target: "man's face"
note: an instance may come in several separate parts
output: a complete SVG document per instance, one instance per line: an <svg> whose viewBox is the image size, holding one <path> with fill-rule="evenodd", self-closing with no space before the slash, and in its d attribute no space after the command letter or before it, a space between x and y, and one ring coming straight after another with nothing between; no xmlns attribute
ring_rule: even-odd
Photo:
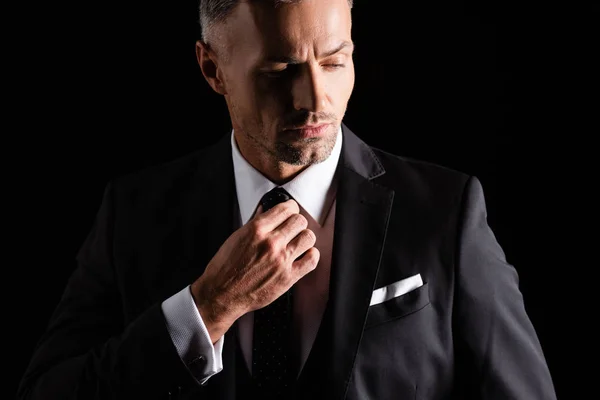
<svg viewBox="0 0 600 400"><path fill-rule="evenodd" d="M353 45L351 38L351 10L346 0L305 0L296 4L283 4L275 8L267 2L242 2L224 24L218 28L221 53L226 52L227 60L220 57L218 62L227 104L238 141L243 142L247 155L261 165L279 166L283 163L300 166L305 166L325 160L331 152L354 85ZM298 130L291 129L299 126L329 124L315 136L308 137Z"/></svg>

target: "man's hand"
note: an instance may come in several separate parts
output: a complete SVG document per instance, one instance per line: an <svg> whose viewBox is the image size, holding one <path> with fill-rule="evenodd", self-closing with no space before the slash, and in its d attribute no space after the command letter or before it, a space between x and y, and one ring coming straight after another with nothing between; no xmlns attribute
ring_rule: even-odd
<svg viewBox="0 0 600 400"><path fill-rule="evenodd" d="M266 306L279 297L301 278L316 268L320 255L318 249L314 247L316 236L311 230L307 229L308 223L305 217L299 213L299 205L292 199L277 205L263 213L260 205L255 216L226 240L209 263L204 272L191 286L192 295L214 344L222 336L237 319L246 313Z"/></svg>

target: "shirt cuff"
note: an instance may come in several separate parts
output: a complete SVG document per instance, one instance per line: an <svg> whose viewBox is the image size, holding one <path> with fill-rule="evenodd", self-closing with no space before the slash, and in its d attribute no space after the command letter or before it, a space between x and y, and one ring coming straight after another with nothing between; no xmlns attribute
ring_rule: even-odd
<svg viewBox="0 0 600 400"><path fill-rule="evenodd" d="M223 336L213 345L212 340L192 297L190 284L179 292L164 301L161 305L168 331L180 357L195 378L199 381L201 385L205 385L209 378L223 369L222 358Z"/></svg>

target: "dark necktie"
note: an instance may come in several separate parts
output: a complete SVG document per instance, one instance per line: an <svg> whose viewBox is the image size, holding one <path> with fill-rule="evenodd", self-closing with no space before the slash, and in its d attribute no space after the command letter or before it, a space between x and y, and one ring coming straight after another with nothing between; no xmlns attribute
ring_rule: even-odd
<svg viewBox="0 0 600 400"><path fill-rule="evenodd" d="M252 375L260 398L285 398L294 377L296 356L293 352L292 333L292 288L264 308L255 310L254 315L253 356ZM276 205L292 198L283 188L277 187L264 195L261 202L264 212Z"/></svg>

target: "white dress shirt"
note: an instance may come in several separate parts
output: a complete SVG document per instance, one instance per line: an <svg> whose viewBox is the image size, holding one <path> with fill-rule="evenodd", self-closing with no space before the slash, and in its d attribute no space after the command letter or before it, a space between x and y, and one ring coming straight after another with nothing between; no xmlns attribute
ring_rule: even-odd
<svg viewBox="0 0 600 400"><path fill-rule="evenodd" d="M309 223L308 228L314 231L317 238L315 245L320 252L320 259L316 268L297 282L294 286L294 327L300 334L300 369L305 362L317 333L328 298L333 230L335 217L336 169L341 152L343 135L340 127L331 155L321 163L311 165L286 184L280 185L299 203L300 213L306 217ZM175 346L183 362L188 366L193 359L201 357L206 361L202 367L191 371L198 381L203 385L211 376L223 370L222 355L224 335L213 344L192 297L189 285L179 292L164 301L162 307L168 330ZM231 136L232 157L241 224L245 225L254 214L263 195L277 186L249 164L241 154L232 131ZM251 374L252 354L253 312L249 312L238 319L240 345L248 368Z"/></svg>

